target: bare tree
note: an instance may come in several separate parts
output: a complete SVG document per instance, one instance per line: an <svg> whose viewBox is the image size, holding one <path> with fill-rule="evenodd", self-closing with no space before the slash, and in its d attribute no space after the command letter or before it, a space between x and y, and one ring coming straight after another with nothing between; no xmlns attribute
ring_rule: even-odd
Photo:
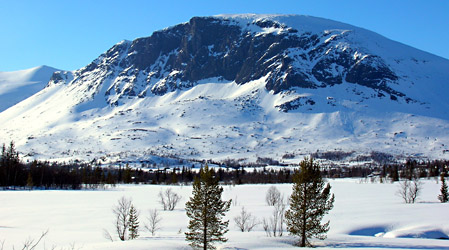
<svg viewBox="0 0 449 250"><path fill-rule="evenodd" d="M160 191L158 197L159 195L159 203L162 205L164 210L170 210L170 211L174 210L174 209L179 201L180 201L182 197L176 193L171 190L173 189L169 188L164 191L165 192Z"/></svg>
<svg viewBox="0 0 449 250"><path fill-rule="evenodd" d="M263 218L262 222L263 228L266 233L268 237L271 237L271 230L269 220L268 220L265 218Z"/></svg>
<svg viewBox="0 0 449 250"><path fill-rule="evenodd" d="M232 199L232 204L233 206L237 206L238 204L238 198L236 195L234 199Z"/></svg>
<svg viewBox="0 0 449 250"><path fill-rule="evenodd" d="M422 184L419 179L415 178L413 180L409 180L407 179L401 182L398 190L397 193L404 201L406 203L415 203L420 193L422 188Z"/></svg>
<svg viewBox="0 0 449 250"><path fill-rule="evenodd" d="M122 197L118 200L118 204L113 208L113 212L115 216L115 228L119 238L122 242L126 240L127 232L129 227L130 209L132 204L132 200L124 197Z"/></svg>
<svg viewBox="0 0 449 250"><path fill-rule="evenodd" d="M274 186L272 186L267 190L266 197L266 203L270 206L275 206L276 202L277 204L281 198L281 194L279 190Z"/></svg>
<svg viewBox="0 0 449 250"><path fill-rule="evenodd" d="M48 248L44 245L46 244L44 242L43 245L39 246L39 245L42 241L48 234L49 230L48 229L45 231L43 231L37 240L30 237L25 241L23 242L21 247L20 247L16 249L27 250L41 249L45 250L49 249L52 250L56 250L57 246L54 245ZM75 243L71 243L67 248L63 247L57 249L63 250L68 249L66 250L71 250L82 249L80 248L76 248ZM0 250L4 250L5 242L7 241L4 240L0 241ZM17 248L14 246L12 246L12 249L14 250Z"/></svg>
<svg viewBox="0 0 449 250"><path fill-rule="evenodd" d="M156 232L157 231L161 229L160 224L162 220L157 209L150 209L149 211L148 224L145 224L145 228L150 232L151 232L152 236L154 236Z"/></svg>
<svg viewBox="0 0 449 250"><path fill-rule="evenodd" d="M283 197L281 197L281 199L275 204L273 213L272 218L273 222L272 223L273 227L275 230L273 231L273 235L276 236L276 229L278 237L283 235L284 225L284 217L286 208L286 204L284 201Z"/></svg>
<svg viewBox="0 0 449 250"><path fill-rule="evenodd" d="M33 239L30 238L23 243L23 245L22 250L32 250L36 248L44 237L48 234L49 230L45 230L47 231L42 232L40 236L37 240ZM3 245L2 243L2 247L3 249Z"/></svg>
<svg viewBox="0 0 449 250"><path fill-rule="evenodd" d="M287 204L284 202L284 198L281 196L279 200L275 203L272 215L270 218L266 219L264 218L262 222L263 224L264 231L266 232L267 236L279 237L283 235L284 227L284 217Z"/></svg>
<svg viewBox="0 0 449 250"><path fill-rule="evenodd" d="M111 241L112 242L113 242L113 238L111 234L110 234L108 230L104 229L103 230L103 237L106 239Z"/></svg>
<svg viewBox="0 0 449 250"><path fill-rule="evenodd" d="M241 231L242 232L246 232L244 231L250 232L255 226L259 224L256 219L251 213L246 211L244 207L243 206L241 212L239 216L234 217L234 221L236 225Z"/></svg>

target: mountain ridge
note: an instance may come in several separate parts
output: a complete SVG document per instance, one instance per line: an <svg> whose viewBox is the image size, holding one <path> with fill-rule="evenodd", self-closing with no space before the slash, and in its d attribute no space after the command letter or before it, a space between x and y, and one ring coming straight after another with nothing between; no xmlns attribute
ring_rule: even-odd
<svg viewBox="0 0 449 250"><path fill-rule="evenodd" d="M0 72L0 99L2 100L0 103L0 112L1 112L38 92L44 88L50 79L54 72L59 71L59 69L54 68L44 65L35 67L29 69L10 72Z"/></svg>
<svg viewBox="0 0 449 250"><path fill-rule="evenodd" d="M275 69L266 67L263 65L255 65L266 70L258 73L253 67L244 64L236 66L234 72L227 61L222 62L222 67L212 65L218 61L217 58L212 57L205 64L210 66L201 72L210 72L209 75L203 75L196 72L200 69L197 65L199 60L193 60L189 63L183 62L182 55L177 58L172 55L168 55L164 58L147 53L143 53L136 48L146 39L151 39L151 37L136 39L134 42L120 43L112 47L109 51L104 54L110 60L115 59L110 57L111 53L117 53L121 50L131 49L130 55L120 60L121 68L127 68L126 72L120 72L122 78L131 78L128 83L134 81L138 78L142 78L146 77L146 86L151 85L151 93L160 95L172 90L177 87L188 87L194 85L196 81L213 77L222 77L226 80L241 83L257 79L268 72L275 73ZM328 58L307 67L313 67L308 75L286 63L277 63L290 71L282 70L278 74L283 74L287 77L287 81L280 82L279 77L274 77L267 85L268 89L277 92L288 89L299 82L300 87L313 87L321 86L315 82L326 83L323 86L338 84L345 80L352 83L370 85L370 87L381 91L381 95L385 94L392 95L392 98L402 97L405 95L400 91L394 90L387 81L396 81L400 76L392 72L390 68L379 58L370 54L364 55L360 52L356 51L352 53L343 54L337 50L335 56ZM125 86L115 86L108 89L108 94L114 91L117 96L109 102L118 101L121 95L139 95L143 96L148 93L148 89L133 88L131 84ZM145 72L146 76L142 76L142 69L154 65L158 59L160 64L167 64L164 59L170 61L177 61L181 62L170 66L166 71L166 75L162 76L165 69L158 69ZM349 72L340 72L340 75L333 75L327 71L336 70L331 68L326 68L329 64L339 60L343 67L353 69ZM181 24L154 33L153 35L157 37L158 32L166 32L172 29L180 30L179 26L186 24ZM96 66L101 59L101 56L85 68L88 71ZM328 38L325 43L330 42L341 34L336 34L332 35L328 34ZM247 56L247 64L250 64L257 60L263 59L257 56L253 59ZM348 63L350 56L355 57L357 56L363 59L358 61L356 60L352 63ZM181 64L194 65L183 70ZM148 58L146 63L141 63L142 59L138 58ZM277 44L276 42L268 41L267 45ZM192 18L190 22L195 23L197 18ZM151 83L151 78L155 78L154 83ZM167 49L162 53L169 54ZM370 68L371 64L377 66L377 68L373 67ZM254 20L258 22L264 21L259 19ZM184 51L185 46L178 50ZM342 74L347 74L343 80ZM342 34L349 31L343 30ZM406 100L412 101L413 97ZM370 60L373 62L363 63ZM137 57L140 53L142 57ZM283 58L278 58L278 60L283 60ZM345 46L342 51L347 49ZM289 60L292 58L284 57ZM135 57L134 62L132 57ZM132 72L134 66L134 72Z"/></svg>
<svg viewBox="0 0 449 250"><path fill-rule="evenodd" d="M273 157L280 160L284 154L305 155L321 150L359 151L364 154L373 151L387 152L404 157L414 155L434 158L445 157L449 140L448 101L444 98L448 93L449 61L395 42L369 31L350 25L314 17L285 15L223 15L210 17L194 17L190 21L154 32L151 36L118 43L88 65L76 71L59 71L54 73L46 88L31 98L0 114L1 137L13 139L34 157L52 156L56 159L93 158L115 161L121 158L137 160L164 155L182 158L209 159ZM25 125L43 118L31 129ZM323 145L314 145L314 138ZM426 145L427 149L420 149L419 144ZM18 124L14 129L10 129L11 124ZM211 145L208 151L203 145Z"/></svg>

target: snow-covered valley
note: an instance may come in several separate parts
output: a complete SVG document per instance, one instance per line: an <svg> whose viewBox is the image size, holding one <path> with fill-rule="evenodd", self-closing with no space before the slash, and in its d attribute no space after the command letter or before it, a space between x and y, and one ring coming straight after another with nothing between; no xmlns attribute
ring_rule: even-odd
<svg viewBox="0 0 449 250"><path fill-rule="evenodd" d="M223 250L270 249L297 249L296 239L285 230L280 238L267 235L262 222L273 214L273 207L266 204L265 194L274 185L287 199L292 192L292 184L248 184L292 181L291 172L303 158L313 157L328 177L346 177L369 176L364 179L349 178L329 179L335 198L334 208L324 217L331 222L327 239L312 241L320 249L449 249L449 203L439 203L441 180L433 177L421 178L422 188L416 203L406 204L398 194L400 182L389 182L414 176L438 176L448 172L449 146L449 60L402 44L365 29L322 18L297 15L240 14L197 17L131 41L122 40L82 68L70 72L46 66L11 72L0 72L0 145L4 144L0 165L0 250L21 249L27 242L33 245L46 230L37 250L191 249L185 239L188 223L185 205L192 193L193 173L205 164L224 171L219 172L225 200L232 199L230 211L225 215L229 222L228 242L216 245ZM140 212L140 238L121 242L115 232L113 208L121 197L129 198ZM252 232L240 232L234 220L243 208L257 218L258 223ZM173 211L162 211L158 193L170 189L183 197ZM158 209L162 221L155 235L142 228L148 223L149 209ZM97 183L121 183L113 186ZM254 170L255 175L242 174Z"/></svg>
<svg viewBox="0 0 449 250"><path fill-rule="evenodd" d="M188 220L183 206L192 192L191 186L137 185L120 185L104 190L62 191L53 190L15 191L0 191L0 243L4 241L4 249L18 248L28 239L37 239L42 232L48 229L49 233L43 240L39 247L65 249L190 249L184 238ZM416 204L405 204L396 193L399 187L399 183L372 183L363 179L329 179L335 198L334 208L325 219L331 221L328 237L325 241L316 240L312 242L321 249L449 249L447 241L439 238L449 238L449 203L439 203L438 198L440 184L434 179L423 180L424 186ZM234 199L226 218L230 220L229 231L226 236L230 241L217 245L219 249L297 249L293 244L298 239L285 232L282 237L267 237L261 225L256 226L252 232L240 232L232 219L240 213L242 206L260 220L271 216L273 208L265 203L265 194L270 185L248 185L224 186L223 199ZM162 210L157 193L171 187L175 193L179 193L183 198L174 211L160 211L162 219L161 228L153 237L149 232L143 231L138 239L124 242L118 241L114 232L112 208L122 196L132 198L134 204L141 212L140 221L142 225L147 222L149 208ZM290 195L292 186L288 183L275 185L285 197ZM114 242L109 241L102 235L105 228L116 238Z"/></svg>

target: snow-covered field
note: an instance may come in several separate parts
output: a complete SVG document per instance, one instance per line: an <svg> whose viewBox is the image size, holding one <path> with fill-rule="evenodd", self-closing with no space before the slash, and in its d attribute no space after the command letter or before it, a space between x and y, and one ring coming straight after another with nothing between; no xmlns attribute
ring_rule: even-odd
<svg viewBox="0 0 449 250"><path fill-rule="evenodd" d="M54 246L61 249L190 249L184 238L188 220L184 209L184 205L191 193L191 186L123 185L105 190L85 191L0 191L0 247L3 240L5 249L19 248L26 239L37 239L48 228L49 232L37 249L50 249ZM435 179L423 180L423 191L416 204L405 204L396 194L399 184L366 183L358 179L338 179L330 181L336 199L334 208L327 217L331 222L331 228L325 241L315 241L315 245L321 248L394 249L449 249L449 240L433 239L449 236L449 204L440 204L437 198L440 186ZM242 233L236 228L233 218L239 214L243 206L260 220L271 215L273 207L267 206L265 202L265 194L270 185L243 185L239 186L224 186L224 199L233 199L233 203L227 217L230 221L227 243L217 245L219 249L293 249L296 238L285 233L283 237L267 237L261 225L257 226L253 232ZM114 234L112 208L122 196L132 198L135 206L141 211L140 224L145 224L149 209L161 209L157 196L158 192L170 187L184 197L174 211L161 211L162 221L162 229L153 236L148 232L141 232L141 237L137 240L122 242L118 241L110 242L103 237L103 228ZM291 184L275 185L287 197L291 192Z"/></svg>

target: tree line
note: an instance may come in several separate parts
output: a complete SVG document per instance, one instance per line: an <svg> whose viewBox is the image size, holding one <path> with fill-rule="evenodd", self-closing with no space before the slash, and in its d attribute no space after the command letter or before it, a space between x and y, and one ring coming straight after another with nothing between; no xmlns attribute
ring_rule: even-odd
<svg viewBox="0 0 449 250"><path fill-rule="evenodd" d="M0 187L4 189L18 189L22 188L35 189L75 189L88 188L93 189L100 188L107 184L114 185L119 183L172 184L189 184L193 182L196 177L199 177L200 173L194 170L194 166L187 166L170 168L164 166L160 168L149 169L130 167L128 164L124 165L103 167L94 161L89 163L81 163L77 162L65 163L42 161L33 161L26 164L21 160L13 142L7 147L3 145L0 160ZM255 169L246 170L245 167L233 168L224 166L216 169L211 167L211 170L221 183L228 184L269 183L291 183L292 179L292 170L284 168L278 170L266 169L259 170Z"/></svg>
<svg viewBox="0 0 449 250"><path fill-rule="evenodd" d="M389 179L394 182L400 179L406 179L436 177L443 175L447 176L449 169L449 160L420 161L409 159L404 163L388 164L379 165L353 166L346 166L336 165L322 166L322 173L325 178L348 178L355 177L364 178L374 176L386 179Z"/></svg>
<svg viewBox="0 0 449 250"><path fill-rule="evenodd" d="M151 169L131 167L127 164L123 166L102 166L94 161L87 163L81 163L77 162L65 163L42 161L34 161L25 163L21 160L13 142L7 147L3 145L0 160L0 188L7 189L25 188L34 189L76 189L87 188L91 189L100 188L106 185L114 185L120 183L172 184L191 184L200 173L192 166L187 166L170 168L166 166ZM321 176L325 178L365 177L376 176L384 180L398 181L404 178L411 179L417 177L439 177L442 173L447 177L449 161L433 161L421 162L410 160L405 163L400 164L377 166L342 166L336 165L322 166ZM229 166L222 163L218 164L219 168L210 168L221 183L226 184L292 183L294 169L283 167L276 169L271 168L240 165L236 165L231 162Z"/></svg>

